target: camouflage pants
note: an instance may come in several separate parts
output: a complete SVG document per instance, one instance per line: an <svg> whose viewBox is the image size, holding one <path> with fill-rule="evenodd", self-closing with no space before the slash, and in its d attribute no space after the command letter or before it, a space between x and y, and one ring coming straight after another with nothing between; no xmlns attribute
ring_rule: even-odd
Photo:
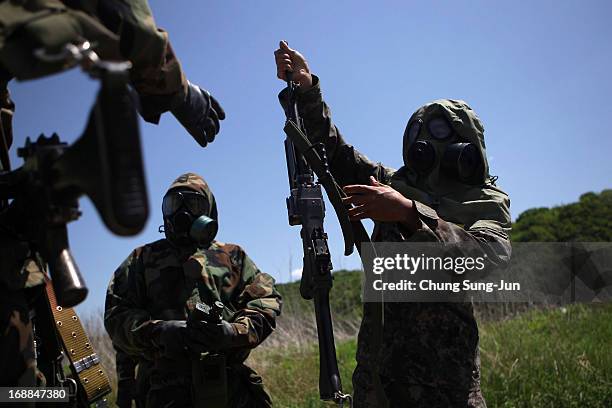
<svg viewBox="0 0 612 408"><path fill-rule="evenodd" d="M480 389L480 364L478 350L478 331L470 306L461 304L418 304L414 303L394 304L384 304L384 329L380 329L382 305L367 303L364 307L364 316L358 337L357 366L353 374L354 408L440 407L487 408Z"/></svg>
<svg viewBox="0 0 612 408"><path fill-rule="evenodd" d="M116 354L117 393L116 404L118 408L131 408L133 401L137 408L144 408L146 405L146 398L149 386L150 368L150 361L134 358L115 346Z"/></svg>
<svg viewBox="0 0 612 408"><path fill-rule="evenodd" d="M263 384L262 379L254 370L243 364L236 364L228 367L227 375L228 397L227 408L272 408L272 401ZM191 381L189 377L174 376L165 379L157 373L154 368L151 379L151 389L147 396L147 408L201 408L193 403L192 396Z"/></svg>

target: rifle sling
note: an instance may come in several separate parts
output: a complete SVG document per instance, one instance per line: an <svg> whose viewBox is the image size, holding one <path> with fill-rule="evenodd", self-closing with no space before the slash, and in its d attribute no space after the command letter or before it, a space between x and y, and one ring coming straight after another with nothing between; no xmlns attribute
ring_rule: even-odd
<svg viewBox="0 0 612 408"><path fill-rule="evenodd" d="M319 181L324 188L338 218L344 238L345 246L345 256L351 255L354 244L361 254L360 244L365 243L371 243L368 234L360 221L350 221L346 207L341 199L347 196L336 182L318 153L304 134L293 121L287 120L284 129L287 136L307 162L317 176Z"/></svg>
<svg viewBox="0 0 612 408"><path fill-rule="evenodd" d="M111 392L111 388L108 377L103 368L98 355L96 353L76 313L73 308L65 308L58 306L52 283L50 279L46 279L46 292L56 328L62 342L73 373L77 373L77 380L85 391L88 402L92 403L100 399Z"/></svg>

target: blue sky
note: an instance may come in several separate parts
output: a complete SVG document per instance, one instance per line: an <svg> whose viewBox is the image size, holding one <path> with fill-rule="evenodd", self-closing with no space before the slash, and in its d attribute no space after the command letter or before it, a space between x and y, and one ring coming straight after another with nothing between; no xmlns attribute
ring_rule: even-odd
<svg viewBox="0 0 612 408"><path fill-rule="evenodd" d="M103 307L105 288L113 271L134 247L160 238L161 199L169 183L182 172L195 171L207 178L219 203L220 240L241 244L262 270L285 282L301 264L300 228L287 225L285 199L288 192L283 146L283 113L277 103L277 94L284 86L275 76L273 52L282 38L306 56L313 72L320 76L324 95L345 138L372 159L397 168L401 165L401 139L407 119L420 105L437 98L464 98L483 119L492 174L499 175L499 184L510 194L513 219L527 208L572 202L585 192L609 188L611 168L612 70L612 3L603 1L576 2L572 1L501 2L311 1L307 2L185 1L150 1L159 26L166 28L189 79L212 91L228 114L216 142L202 150L169 114L157 126L141 123L151 216L144 231L136 237L118 238L106 230L88 199L81 199L82 219L69 225L71 247L90 288L90 296L78 309L88 311ZM17 107L14 124L15 142L11 153L14 168L21 164L14 154L26 137L56 131L66 141L74 141L82 131L98 85L76 69L66 73L35 81L10 84ZM358 257L342 258L342 240L330 206L327 225L335 269L359 267Z"/></svg>

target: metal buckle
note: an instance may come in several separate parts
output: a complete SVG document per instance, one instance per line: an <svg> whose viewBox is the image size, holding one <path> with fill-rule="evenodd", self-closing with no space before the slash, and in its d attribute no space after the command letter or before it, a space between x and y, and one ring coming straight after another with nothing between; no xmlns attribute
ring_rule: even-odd
<svg viewBox="0 0 612 408"><path fill-rule="evenodd" d="M116 72L126 71L130 69L132 65L129 61L115 62L104 61L100 59L96 52L92 50L92 45L89 41L85 41L77 45L70 43L66 44L62 50L56 53L50 53L43 48L39 48L33 51L35 56L43 62L52 63L61 63L63 60L65 68L70 68L76 65L80 65L82 69L88 73L93 77L98 77L101 71Z"/></svg>
<svg viewBox="0 0 612 408"><path fill-rule="evenodd" d="M91 367L96 365L100 362L99 358L96 353L92 354L74 362L74 367L77 373L79 373Z"/></svg>

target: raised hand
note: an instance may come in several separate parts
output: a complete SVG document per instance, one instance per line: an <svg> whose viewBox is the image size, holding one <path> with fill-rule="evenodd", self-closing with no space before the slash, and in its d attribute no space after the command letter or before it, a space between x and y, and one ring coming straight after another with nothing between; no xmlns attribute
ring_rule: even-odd
<svg viewBox="0 0 612 408"><path fill-rule="evenodd" d="M292 80L300 84L300 90L308 90L312 85L312 76L306 60L299 52L290 48L286 41L280 41L279 48L274 52L277 69L277 77L286 82L286 72L292 72Z"/></svg>

